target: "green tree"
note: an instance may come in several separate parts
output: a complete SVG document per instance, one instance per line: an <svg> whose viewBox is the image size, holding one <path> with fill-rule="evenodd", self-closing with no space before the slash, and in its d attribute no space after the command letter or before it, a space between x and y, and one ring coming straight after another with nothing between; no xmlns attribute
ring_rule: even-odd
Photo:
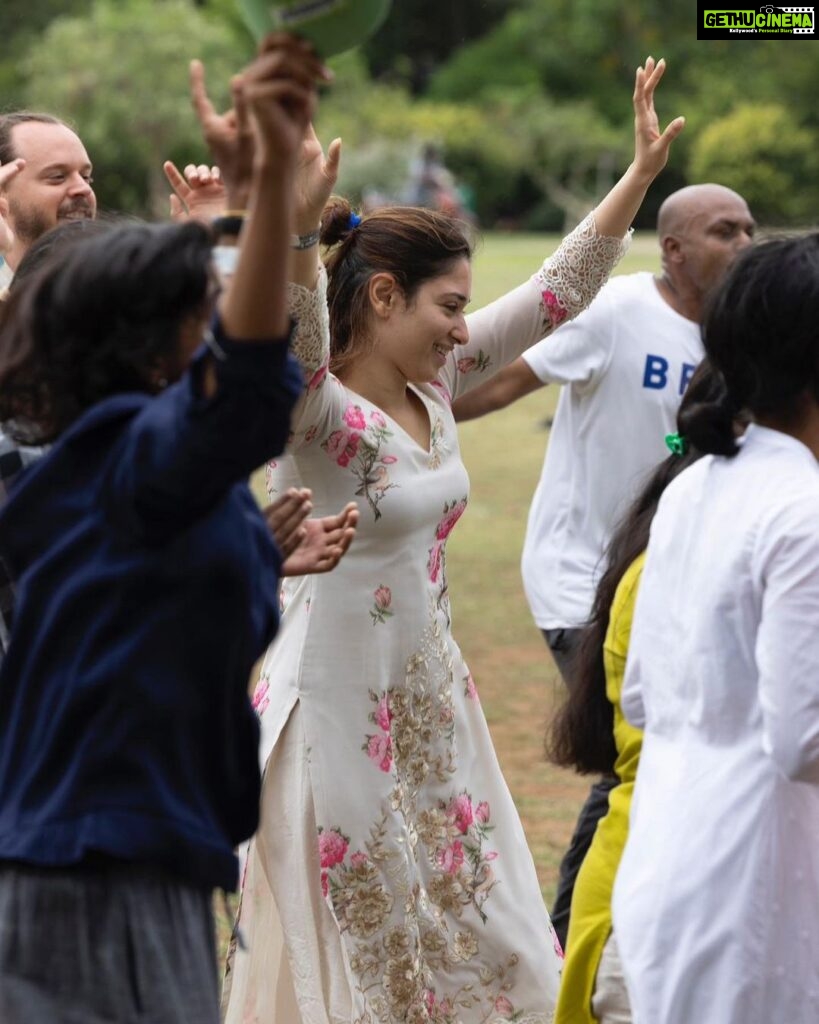
<svg viewBox="0 0 819 1024"><path fill-rule="evenodd" d="M762 105L740 105L727 116L713 123L700 134L693 145L690 164L691 180L718 182L732 188L744 196L758 219L766 223L791 224L815 220L819 204L818 165L815 133L800 125L794 115L782 105L771 103Z"/></svg>
<svg viewBox="0 0 819 1024"><path fill-rule="evenodd" d="M195 56L205 61L210 88L217 102L227 102L229 77L245 62L248 50L224 22L206 17L186 0L128 0L95 0L87 16L54 20L24 61L28 104L55 112L76 124L94 163L99 199L104 206L167 217L168 188L161 166L166 158L181 164L207 159L189 101L187 64Z"/></svg>
<svg viewBox="0 0 819 1024"><path fill-rule="evenodd" d="M22 68L21 58L53 19L59 16L85 13L90 8L92 0L3 0L0 4L0 109L12 109L22 107L25 81Z"/></svg>
<svg viewBox="0 0 819 1024"><path fill-rule="evenodd" d="M319 109L317 131L324 142L341 135L345 144L339 191L358 199L371 190L395 201L401 199L407 182L410 162L426 142L437 144L460 182L478 198L478 213L484 223L493 223L501 214L517 212L518 206L514 201L520 160L506 125L489 117L477 104L436 102L414 99L406 86L370 81L361 52L348 54L332 62L336 77L332 88L323 99ZM527 197L530 203L537 195Z"/></svg>
<svg viewBox="0 0 819 1024"><path fill-rule="evenodd" d="M465 43L483 35L511 9L520 4L521 0L450 0L413 0L409 3L395 0L385 24L364 46L364 53L370 73L376 78L398 79L407 84L413 94L422 94L431 75Z"/></svg>

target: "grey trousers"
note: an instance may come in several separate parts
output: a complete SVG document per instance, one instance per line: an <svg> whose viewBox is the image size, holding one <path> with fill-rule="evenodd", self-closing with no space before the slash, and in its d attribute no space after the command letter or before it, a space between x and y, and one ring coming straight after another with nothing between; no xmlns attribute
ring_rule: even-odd
<svg viewBox="0 0 819 1024"><path fill-rule="evenodd" d="M17 864L0 864L0 1023L9 1024L219 1024L217 975L210 891L183 884L163 874L129 865L46 870Z"/></svg>

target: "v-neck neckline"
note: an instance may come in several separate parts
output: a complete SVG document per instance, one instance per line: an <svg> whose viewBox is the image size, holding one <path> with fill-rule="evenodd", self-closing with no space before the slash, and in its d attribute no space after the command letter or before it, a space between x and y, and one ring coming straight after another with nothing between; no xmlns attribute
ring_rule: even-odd
<svg viewBox="0 0 819 1024"><path fill-rule="evenodd" d="M377 404L341 382L347 392L376 409L408 439L410 443L425 455L430 456L432 448L432 416L425 396L418 386L408 382L407 387L420 401L426 415L428 440L426 448L414 437L392 416Z"/></svg>

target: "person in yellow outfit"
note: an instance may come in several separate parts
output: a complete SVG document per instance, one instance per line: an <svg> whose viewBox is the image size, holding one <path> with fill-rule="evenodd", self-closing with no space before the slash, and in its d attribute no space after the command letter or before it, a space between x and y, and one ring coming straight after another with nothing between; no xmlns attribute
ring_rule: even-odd
<svg viewBox="0 0 819 1024"><path fill-rule="evenodd" d="M608 548L607 568L598 585L592 615L580 644L577 667L577 682L551 726L546 750L553 761L587 774L613 770L619 781L609 794L609 811L600 821L577 878L572 900L567 950L554 1024L630 1024L632 1018L612 928L611 900L614 881L628 833L629 814L642 743L642 732L628 723L621 710L620 701L634 610L651 523L662 493L671 481L701 456L693 437L686 437L686 426L692 409L713 406L715 416L722 415L718 401L725 387L706 361L695 371L677 415L678 433L665 439L672 453L655 471L617 529Z"/></svg>

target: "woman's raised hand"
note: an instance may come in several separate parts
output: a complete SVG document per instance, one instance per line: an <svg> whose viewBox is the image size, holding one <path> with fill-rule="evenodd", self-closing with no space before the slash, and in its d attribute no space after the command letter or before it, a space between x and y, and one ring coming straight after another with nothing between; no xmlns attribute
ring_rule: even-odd
<svg viewBox="0 0 819 1024"><path fill-rule="evenodd" d="M294 200L295 205L294 216L295 227L298 234L308 234L318 227L324 209L337 181L341 155L341 139L337 138L330 143L326 155L311 123L305 134L298 163Z"/></svg>
<svg viewBox="0 0 819 1024"><path fill-rule="evenodd" d="M621 237L629 227L651 183L667 162L670 144L683 129L685 121L684 117L676 117L661 134L654 106L654 90L665 72L665 60L656 61L648 56L644 67L637 68L633 98L635 121L635 156L627 170L594 210L597 232L604 236Z"/></svg>
<svg viewBox="0 0 819 1024"><path fill-rule="evenodd" d="M661 134L654 104L654 94L657 86L663 76L666 67L665 60L661 59L655 63L653 57L649 56L646 60L644 67L637 67L633 98L635 134L635 150L634 165L637 172L652 179L665 167L671 143L682 131L685 123L685 117L676 117Z"/></svg>

